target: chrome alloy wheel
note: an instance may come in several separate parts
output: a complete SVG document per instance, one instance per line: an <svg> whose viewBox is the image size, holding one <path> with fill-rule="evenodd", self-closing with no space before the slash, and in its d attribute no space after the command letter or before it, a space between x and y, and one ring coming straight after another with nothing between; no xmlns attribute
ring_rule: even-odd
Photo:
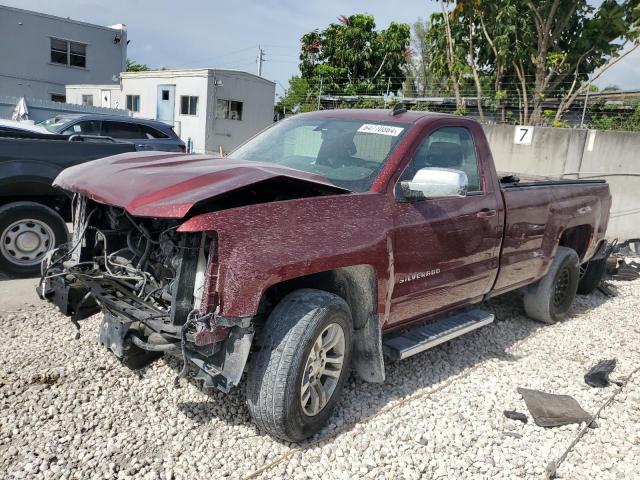
<svg viewBox="0 0 640 480"><path fill-rule="evenodd" d="M3 231L0 237L0 248L3 256L10 262L20 266L31 266L36 265L41 262L44 256L55 244L55 236L50 226L42 221L33 219L22 219L11 224Z"/></svg>
<svg viewBox="0 0 640 480"><path fill-rule="evenodd" d="M345 353L345 337L343 329L339 324L333 323L326 327L316 339L307 359L301 384L300 398L303 411L308 416L315 416L325 407L334 392L342 371Z"/></svg>

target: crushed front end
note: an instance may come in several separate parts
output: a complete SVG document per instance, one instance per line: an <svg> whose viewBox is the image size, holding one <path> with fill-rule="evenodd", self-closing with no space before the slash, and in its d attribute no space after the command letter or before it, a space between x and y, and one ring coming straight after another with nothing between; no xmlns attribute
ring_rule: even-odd
<svg viewBox="0 0 640 480"><path fill-rule="evenodd" d="M217 288L218 263L216 234L212 233L182 233L177 231L181 221L169 219L133 217L122 208L96 203L78 194L74 201L74 232L72 240L66 245L56 250L43 262L42 276L38 291L40 297L53 303L79 327L79 321L101 311L104 315L98 341L131 368L140 368L164 353L181 357L184 363L183 375L191 368L194 377L203 380L205 386L227 391L239 383L251 346L254 332L251 318L227 318L220 316Z"/></svg>

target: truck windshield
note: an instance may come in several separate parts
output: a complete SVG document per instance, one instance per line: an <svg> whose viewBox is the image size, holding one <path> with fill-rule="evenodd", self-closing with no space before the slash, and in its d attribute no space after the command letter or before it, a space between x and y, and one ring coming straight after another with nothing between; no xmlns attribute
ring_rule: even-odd
<svg viewBox="0 0 640 480"><path fill-rule="evenodd" d="M356 120L299 118L294 117L282 121L252 139L231 153L228 158L277 164L306 172L320 175L337 186L356 192L363 192L369 190L380 170L395 147L411 125L402 123L389 122L385 123Z"/></svg>

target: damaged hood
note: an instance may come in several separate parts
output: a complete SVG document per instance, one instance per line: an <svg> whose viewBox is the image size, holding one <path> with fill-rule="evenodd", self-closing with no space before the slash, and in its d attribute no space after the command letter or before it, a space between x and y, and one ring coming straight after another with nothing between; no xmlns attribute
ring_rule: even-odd
<svg viewBox="0 0 640 480"><path fill-rule="evenodd" d="M330 183L324 177L272 164L238 160L215 156L174 153L136 152L116 155L70 167L58 175L54 182L54 186L78 193L98 202L123 208L133 216L172 218L183 218L196 203L275 178L283 177L299 183L307 183L311 186L322 186L335 193L345 193L345 190Z"/></svg>

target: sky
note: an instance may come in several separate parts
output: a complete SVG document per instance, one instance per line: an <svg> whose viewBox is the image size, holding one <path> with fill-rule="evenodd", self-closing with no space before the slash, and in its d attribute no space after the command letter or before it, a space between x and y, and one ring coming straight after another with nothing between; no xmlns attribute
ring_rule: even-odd
<svg viewBox="0 0 640 480"><path fill-rule="evenodd" d="M17 0L0 0L1 4L103 25L122 23L127 25L129 42L128 57L151 67L182 68L203 68L207 67L228 68L257 72L256 60L259 46L264 49L266 60L263 65L263 77L277 82L276 92L281 95L290 77L298 73L299 40L302 35L315 29L322 29L341 15L368 13L374 16L378 28L385 28L391 21L412 23L419 17L426 18L440 7L434 0L405 0L393 2L380 0L353 0L349 1L327 0L314 1L302 0L181 0ZM596 82L598 86L616 85L624 89L640 89L640 51L636 51L622 60Z"/></svg>

